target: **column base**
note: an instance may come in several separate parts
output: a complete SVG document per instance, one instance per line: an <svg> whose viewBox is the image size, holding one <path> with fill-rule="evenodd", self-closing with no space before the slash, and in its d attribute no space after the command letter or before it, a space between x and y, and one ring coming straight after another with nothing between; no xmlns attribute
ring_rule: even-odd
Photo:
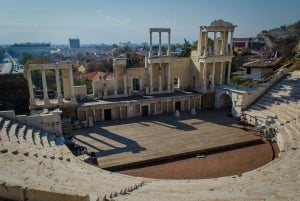
<svg viewBox="0 0 300 201"><path fill-rule="evenodd" d="M150 87L150 94L154 93L153 92L153 87Z"/></svg>
<svg viewBox="0 0 300 201"><path fill-rule="evenodd" d="M31 99L29 100L30 104L31 105L36 105L35 99Z"/></svg>
<svg viewBox="0 0 300 201"><path fill-rule="evenodd" d="M60 97L58 99L58 104L62 104L63 103L63 99L64 98Z"/></svg>
<svg viewBox="0 0 300 201"><path fill-rule="evenodd" d="M44 99L44 105L46 106L50 106L50 102L49 98L45 98L47 99Z"/></svg>

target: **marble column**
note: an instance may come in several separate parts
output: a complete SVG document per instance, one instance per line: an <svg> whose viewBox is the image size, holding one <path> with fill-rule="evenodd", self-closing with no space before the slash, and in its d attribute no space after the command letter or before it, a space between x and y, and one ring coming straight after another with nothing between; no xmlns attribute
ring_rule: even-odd
<svg viewBox="0 0 300 201"><path fill-rule="evenodd" d="M94 108L93 111L93 121L96 122L96 112Z"/></svg>
<svg viewBox="0 0 300 201"><path fill-rule="evenodd" d="M149 80L150 90L150 94L154 93L153 92L153 86L152 71L152 64L150 64L149 67Z"/></svg>
<svg viewBox="0 0 300 201"><path fill-rule="evenodd" d="M114 95L116 95L117 97L118 93L118 81L117 72L116 65L113 66L114 80Z"/></svg>
<svg viewBox="0 0 300 201"><path fill-rule="evenodd" d="M130 91L133 92L134 91L133 88L133 78L134 77L130 76L130 82L131 80L130 85Z"/></svg>
<svg viewBox="0 0 300 201"><path fill-rule="evenodd" d="M170 63L168 63L167 72L168 70L167 75L167 90L170 91L171 89L170 76Z"/></svg>
<svg viewBox="0 0 300 201"><path fill-rule="evenodd" d="M159 45L158 56L159 56L163 55L161 53L161 32L159 32Z"/></svg>
<svg viewBox="0 0 300 201"><path fill-rule="evenodd" d="M224 55L224 51L225 41L225 32L226 31L222 32L221 36L222 35L221 39L222 37L221 51L221 55Z"/></svg>
<svg viewBox="0 0 300 201"><path fill-rule="evenodd" d="M207 52L208 44L208 32L207 31L203 33L205 33L205 45L204 56L208 56L208 50Z"/></svg>
<svg viewBox="0 0 300 201"><path fill-rule="evenodd" d="M216 32L214 32L214 41L213 54L216 55L217 54L216 49L216 43L217 45L216 36Z"/></svg>
<svg viewBox="0 0 300 201"><path fill-rule="evenodd" d="M233 52L233 31L231 31L231 35L230 44L230 50L229 52L232 56Z"/></svg>
<svg viewBox="0 0 300 201"><path fill-rule="evenodd" d="M223 83L223 67L224 63L222 61L221 63L220 76L220 83L218 84L222 85Z"/></svg>
<svg viewBox="0 0 300 201"><path fill-rule="evenodd" d="M70 83L70 87L71 101L76 101L75 96L74 88L73 79L73 71L71 66L69 69L69 75Z"/></svg>
<svg viewBox="0 0 300 201"><path fill-rule="evenodd" d="M207 87L206 84L207 86L206 73L207 69L207 65L205 62L203 65L203 83L202 90L205 91L206 91Z"/></svg>
<svg viewBox="0 0 300 201"><path fill-rule="evenodd" d="M27 74L27 79L29 92L30 98L30 105L35 105L35 98L34 96L33 87L31 75L31 71L32 70L28 69Z"/></svg>
<svg viewBox="0 0 300 201"><path fill-rule="evenodd" d="M88 111L89 110L85 109L85 115L86 117L85 116L87 122L89 120L88 117Z"/></svg>
<svg viewBox="0 0 300 201"><path fill-rule="evenodd" d="M159 78L158 76L159 82L159 84L158 82L159 86L159 89L158 89L160 93L162 90L162 74L161 76L162 72L160 68L159 73Z"/></svg>
<svg viewBox="0 0 300 201"><path fill-rule="evenodd" d="M128 95L127 90L127 78L126 74L123 75L124 89L124 95L127 96Z"/></svg>
<svg viewBox="0 0 300 201"><path fill-rule="evenodd" d="M212 76L211 84L211 88L214 88L215 82L215 62L213 62Z"/></svg>
<svg viewBox="0 0 300 201"><path fill-rule="evenodd" d="M48 92L47 84L46 79L45 71L43 68L42 73L42 80L43 90L44 98L43 96L44 100L44 104L46 105L50 103L49 101Z"/></svg>
<svg viewBox="0 0 300 201"><path fill-rule="evenodd" d="M170 56L171 56L171 48L170 37L171 33L169 31L168 34L168 51L167 55Z"/></svg>
<svg viewBox="0 0 300 201"><path fill-rule="evenodd" d="M61 86L59 74L59 69L56 68L55 71L56 81L57 95L58 102L59 104L63 102L63 100L61 92Z"/></svg>
<svg viewBox="0 0 300 201"><path fill-rule="evenodd" d="M143 90L143 86L142 77L140 77L139 80L139 91L142 91Z"/></svg>
<svg viewBox="0 0 300 201"><path fill-rule="evenodd" d="M230 84L230 80L231 70L231 60L228 65L227 78L227 84Z"/></svg>
<svg viewBox="0 0 300 201"><path fill-rule="evenodd" d="M150 30L150 39L149 52L149 57L152 57L152 33Z"/></svg>

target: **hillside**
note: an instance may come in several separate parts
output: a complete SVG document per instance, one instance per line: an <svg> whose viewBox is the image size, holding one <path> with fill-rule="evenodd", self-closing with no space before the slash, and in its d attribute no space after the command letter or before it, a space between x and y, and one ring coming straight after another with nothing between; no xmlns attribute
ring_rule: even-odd
<svg viewBox="0 0 300 201"><path fill-rule="evenodd" d="M295 54L297 52L293 51L298 43L300 36L300 21L297 22L289 25L282 25L281 27L270 29L272 30L265 30L256 35L258 39L262 39L264 40L267 47L272 50L280 50L284 55L285 56L290 56Z"/></svg>

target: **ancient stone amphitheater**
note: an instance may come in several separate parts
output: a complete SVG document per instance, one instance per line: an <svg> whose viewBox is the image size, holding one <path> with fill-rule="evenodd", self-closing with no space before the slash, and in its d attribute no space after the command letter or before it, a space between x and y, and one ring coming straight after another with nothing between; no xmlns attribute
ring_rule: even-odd
<svg viewBox="0 0 300 201"><path fill-rule="evenodd" d="M265 200L300 200L300 118L300 72L292 72L270 89L253 105L245 113L244 118L250 124L262 126L266 125L277 129L277 139L280 149L280 157L260 168L243 174L243 175L201 180L162 180L132 177L116 173L109 172L87 164L77 159L60 140L52 134L5 118L0 117L0 197L5 200L41 200L45 201L52 200L146 200Z"/></svg>

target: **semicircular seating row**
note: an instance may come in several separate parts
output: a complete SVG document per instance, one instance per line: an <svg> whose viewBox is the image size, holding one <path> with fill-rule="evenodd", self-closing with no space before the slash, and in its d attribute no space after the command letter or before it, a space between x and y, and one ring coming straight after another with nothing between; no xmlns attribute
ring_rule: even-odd
<svg viewBox="0 0 300 201"><path fill-rule="evenodd" d="M276 127L278 131L278 142L280 149L280 156L263 167L243 174L212 179L194 180L162 180L132 177L106 171L85 163L73 156L65 145L55 135L0 117L0 197L5 199L18 200L49 200L53 199L70 200L131 200L135 201L142 200L300 200L300 194L300 143L300 101L300 72L293 72L272 87L254 104L245 112L248 123L257 126L266 125Z"/></svg>

